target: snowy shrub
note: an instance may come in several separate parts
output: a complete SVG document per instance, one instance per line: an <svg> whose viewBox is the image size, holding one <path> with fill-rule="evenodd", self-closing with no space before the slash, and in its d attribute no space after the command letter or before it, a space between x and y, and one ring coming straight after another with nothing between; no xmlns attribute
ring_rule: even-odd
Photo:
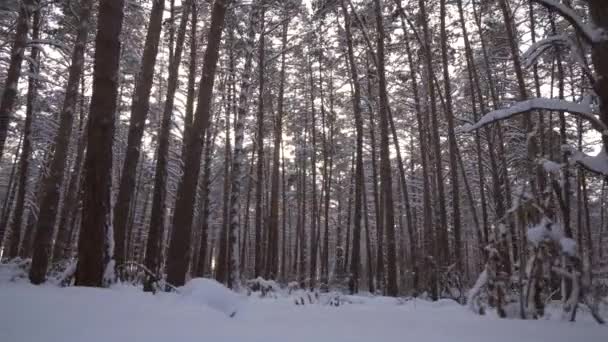
<svg viewBox="0 0 608 342"><path fill-rule="evenodd" d="M0 263L0 283L13 282L23 282L28 281L28 275L31 264L31 259L22 259L18 257L16 258L4 263Z"/></svg>
<svg viewBox="0 0 608 342"><path fill-rule="evenodd" d="M248 295L259 292L259 297L269 297L276 298L277 294L280 290L280 286L276 282L272 280L267 280L261 277L256 278L248 280L246 283Z"/></svg>

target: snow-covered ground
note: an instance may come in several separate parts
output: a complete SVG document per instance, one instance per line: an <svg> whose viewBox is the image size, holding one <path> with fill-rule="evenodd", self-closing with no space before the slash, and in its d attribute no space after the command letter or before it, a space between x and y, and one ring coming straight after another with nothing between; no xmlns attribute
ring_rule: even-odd
<svg viewBox="0 0 608 342"><path fill-rule="evenodd" d="M537 342L608 341L608 328L599 325L583 316L577 323L564 322L555 317L538 321L505 320L490 316L478 316L451 301L433 303L420 300L404 302L384 297L350 297L351 304L333 306L320 304L294 305L294 297L260 298L234 294L213 281L198 279L176 293L147 294L133 287L121 286L105 289L76 287L62 288L50 285L36 287L23 282L0 282L0 341L5 342L100 342L141 341L149 342L258 341L320 342L325 341L409 341L424 342L447 341Z"/></svg>

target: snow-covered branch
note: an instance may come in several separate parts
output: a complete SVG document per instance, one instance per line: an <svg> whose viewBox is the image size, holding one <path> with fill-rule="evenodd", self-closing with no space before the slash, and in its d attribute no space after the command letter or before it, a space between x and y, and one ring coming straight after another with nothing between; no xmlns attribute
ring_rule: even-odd
<svg viewBox="0 0 608 342"><path fill-rule="evenodd" d="M591 44L597 43L607 39L603 30L590 23L584 23L579 14L567 6L554 0L532 0L535 2L543 6L556 12L571 24L580 34L584 40Z"/></svg>
<svg viewBox="0 0 608 342"><path fill-rule="evenodd" d="M548 49L554 46L569 46L572 44L568 36L562 35L554 35L536 42L530 46L526 52L522 56L522 61L525 67L528 68L533 65L544 52Z"/></svg>
<svg viewBox="0 0 608 342"><path fill-rule="evenodd" d="M595 78L583 56L584 52L580 50L579 46L572 37L560 34L548 37L539 41L531 45L528 49L522 56L522 61L525 67L528 68L535 64L540 56L551 47L555 47L558 49L569 49L573 58L581 67L586 76L590 79L592 84L595 83Z"/></svg>
<svg viewBox="0 0 608 342"><path fill-rule="evenodd" d="M570 161L577 164L590 171L601 175L608 176L608 155L604 148L595 156L591 156L584 153L572 147L565 146L561 148L568 150L571 156Z"/></svg>
<svg viewBox="0 0 608 342"><path fill-rule="evenodd" d="M514 116L527 113L534 110L542 110L558 112L568 112L577 116L591 123L592 127L603 135L608 135L608 128L602 123L589 105L576 103L558 99L536 98L516 103L508 108L490 112L485 115L475 124L465 124L459 128L459 132L470 132L496 122L508 119Z"/></svg>

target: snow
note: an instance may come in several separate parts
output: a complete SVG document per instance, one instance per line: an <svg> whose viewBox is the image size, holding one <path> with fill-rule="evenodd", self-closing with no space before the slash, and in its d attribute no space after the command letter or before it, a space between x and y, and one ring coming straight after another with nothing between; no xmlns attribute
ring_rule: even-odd
<svg viewBox="0 0 608 342"><path fill-rule="evenodd" d="M542 165L544 170L549 173L558 174L560 173L561 167L562 165L553 161L545 159L541 159L541 161L540 161Z"/></svg>
<svg viewBox="0 0 608 342"><path fill-rule="evenodd" d="M601 134L608 134L608 128L599 120L592 107L587 103L577 103L558 99L540 98L535 98L515 103L508 108L492 111L486 114L475 124L465 124L457 129L461 132L470 132L490 124L503 120L508 119L516 115L527 113L534 110L541 110L567 112L574 114L586 120Z"/></svg>
<svg viewBox="0 0 608 342"><path fill-rule="evenodd" d="M562 148L568 150L571 154L571 161L582 165L586 168L594 172L604 175L608 176L608 154L603 147L596 156L590 156L573 148L568 146L565 146Z"/></svg>
<svg viewBox="0 0 608 342"><path fill-rule="evenodd" d="M603 30L590 23L584 23L581 16L571 8L555 0L533 0L536 2L557 11L560 15L574 26L586 41L593 43L599 43L607 39Z"/></svg>
<svg viewBox="0 0 608 342"><path fill-rule="evenodd" d="M62 288L50 285L35 286L24 283L0 282L0 341L15 342L43 341L48 342L110 342L135 341L158 342L177 341L181 342L220 341L280 342L341 341L418 341L431 342L450 341L535 342L540 341L563 342L577 341L594 342L606 341L608 330L594 322L581 310L575 323L563 322L557 317L547 320L504 320L491 315L480 316L448 299L434 303L421 300L400 300L392 298L355 296L359 301L338 306L311 304L295 306L292 298L262 299L255 297L230 296L220 285L209 280L199 279L190 282L177 293L160 293L153 295L133 287L117 286L107 289L76 287ZM238 314L232 317L212 306L209 296L217 296L220 303L234 300L239 307Z"/></svg>
<svg viewBox="0 0 608 342"><path fill-rule="evenodd" d="M576 250L577 245L575 241L573 239L564 237L560 239L560 243L561 249L563 253L569 256L575 256L577 255Z"/></svg>
<svg viewBox="0 0 608 342"><path fill-rule="evenodd" d="M244 297L236 293L231 291L215 280L204 278L196 278L191 280L182 287L177 289L179 293L185 301L199 304L221 312L230 317L235 316L239 307L244 301Z"/></svg>
<svg viewBox="0 0 608 342"><path fill-rule="evenodd" d="M538 41L531 45L528 49L522 56L522 61L525 67L527 68L531 67L544 52L548 49L554 46L559 47L559 45L564 45L571 46L573 45L569 37L562 35L553 35L542 40Z"/></svg>
<svg viewBox="0 0 608 342"><path fill-rule="evenodd" d="M532 245L537 246L544 241L552 241L558 244L563 254L574 257L577 256L577 244L573 239L565 237L560 226L545 218L543 218L539 224L528 228L527 233L527 239Z"/></svg>
<svg viewBox="0 0 608 342"><path fill-rule="evenodd" d="M529 227L527 231L527 238L529 242L535 246L538 246L542 241L548 240L559 241L562 235L559 225L552 222L546 218L543 218L540 223L534 226Z"/></svg>

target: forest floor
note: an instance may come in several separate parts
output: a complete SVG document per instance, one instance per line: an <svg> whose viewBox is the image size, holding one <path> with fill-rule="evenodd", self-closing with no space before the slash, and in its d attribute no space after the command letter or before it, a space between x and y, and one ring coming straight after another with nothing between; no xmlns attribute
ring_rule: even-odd
<svg viewBox="0 0 608 342"><path fill-rule="evenodd" d="M335 306L329 304L330 297L322 297L318 301L304 293L305 305L294 305L299 295L279 296L264 298L234 294L212 280L198 279L174 293L149 294L130 286L117 286L107 289L76 287L61 288L54 285L34 286L24 282L0 282L0 342L30 342L34 341L57 342L98 342L143 341L147 342L232 341L296 342L301 341L409 341L426 342L449 341L535 342L608 341L608 327L597 325L583 312L576 323L562 321L557 312L542 320L530 321L500 319L491 315L479 316L452 301L445 300L434 303L418 299L406 301L383 297L347 296L341 300L350 302Z"/></svg>

